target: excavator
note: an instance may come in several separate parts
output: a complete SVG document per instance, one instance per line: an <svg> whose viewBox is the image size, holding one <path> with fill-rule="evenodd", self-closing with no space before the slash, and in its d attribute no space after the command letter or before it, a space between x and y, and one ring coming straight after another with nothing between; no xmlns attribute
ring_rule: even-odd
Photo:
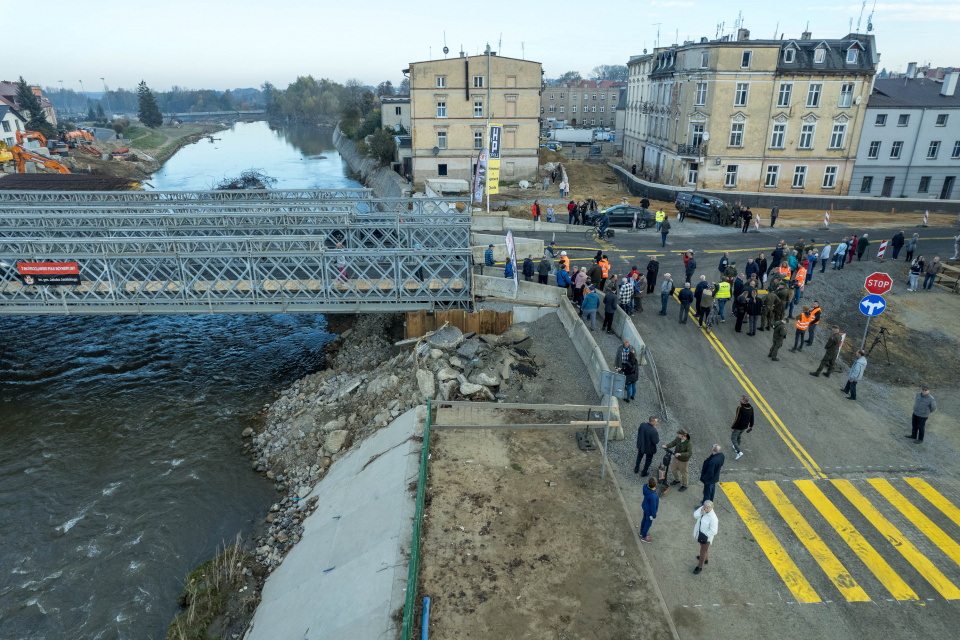
<svg viewBox="0 0 960 640"><path fill-rule="evenodd" d="M43 133L31 131L23 131L17 130L16 135L17 145L23 145L23 141L31 139L36 140L44 147L47 147L47 140Z"/></svg>
<svg viewBox="0 0 960 640"><path fill-rule="evenodd" d="M25 173L25 162L31 161L41 166L52 169L61 174L67 174L71 173L67 167L55 160L35 153L26 149L19 145L15 145L11 150L15 167L18 173ZM18 138L20 137L18 131Z"/></svg>

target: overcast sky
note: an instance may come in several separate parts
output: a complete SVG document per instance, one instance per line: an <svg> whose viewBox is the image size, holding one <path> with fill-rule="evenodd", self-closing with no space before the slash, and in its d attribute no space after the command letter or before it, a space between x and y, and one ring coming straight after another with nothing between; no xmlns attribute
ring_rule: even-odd
<svg viewBox="0 0 960 640"><path fill-rule="evenodd" d="M110 88L133 88L143 78L153 89L166 90L172 86L215 89L258 86L266 79L283 88L298 76L310 74L341 82L354 77L369 85L388 80L398 83L408 62L443 57L444 35L452 57L462 48L473 55L489 43L503 55L540 61L548 78L573 69L586 76L598 64L624 64L628 57L654 45L660 25L660 43L667 44L701 36L716 37L719 22L731 33L740 10L752 38L799 37L808 20L814 37L833 38L848 34L851 16L855 30L862 6L857 2L813 0L814 6L753 0L736 3L707 0L608 0L599 2L584 0L487 0L483 2L416 0L233 0L229 2L205 0L132 0L104 5L96 17L84 15L100 4L46 0L42 6L62 24L89 24L89 29L68 28L68 47L41 45L18 49L5 66L7 75L24 77L32 84L79 89L81 80L86 91L102 91L102 76ZM866 4L860 29L864 32L871 9L882 69L905 69L908 61L960 67L960 55L954 39L960 24L960 0L924 0L916 2Z"/></svg>

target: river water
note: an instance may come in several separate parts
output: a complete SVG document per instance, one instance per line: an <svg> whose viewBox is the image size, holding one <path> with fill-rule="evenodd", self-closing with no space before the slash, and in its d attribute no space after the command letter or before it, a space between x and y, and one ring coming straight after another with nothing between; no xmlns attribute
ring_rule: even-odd
<svg viewBox="0 0 960 640"><path fill-rule="evenodd" d="M321 315L205 315L124 317L0 317L0 639L160 639L175 614L184 576L238 533L248 533L278 495L265 479L251 471L249 459L241 453L241 430L252 423L252 414L273 399L273 391L321 367L324 347L332 338ZM180 151L149 181L156 189L201 189L248 168L259 168L278 179L277 188L354 187L328 133L312 128L269 129L265 122L241 124Z"/></svg>

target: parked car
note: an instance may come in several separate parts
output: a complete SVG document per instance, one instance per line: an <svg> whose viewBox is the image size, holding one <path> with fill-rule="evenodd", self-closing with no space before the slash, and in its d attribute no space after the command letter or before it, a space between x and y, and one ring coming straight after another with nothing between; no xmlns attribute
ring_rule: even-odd
<svg viewBox="0 0 960 640"><path fill-rule="evenodd" d="M541 143L539 148L547 148L552 151L559 152L562 148L562 144L558 142L550 141L549 142Z"/></svg>
<svg viewBox="0 0 960 640"><path fill-rule="evenodd" d="M632 227L634 223L634 216L636 213L637 228L644 229L651 226L655 226L655 212L635 206L621 205L617 205L603 210L589 213L587 220L588 224L592 224L600 218L604 211L610 216L610 226L615 227Z"/></svg>
<svg viewBox="0 0 960 640"><path fill-rule="evenodd" d="M716 198L701 195L696 193L685 192L681 192L676 195L675 205L678 210L682 201L687 205L687 215L698 218L709 220L711 216L711 203L716 202L718 206L722 206L724 202Z"/></svg>

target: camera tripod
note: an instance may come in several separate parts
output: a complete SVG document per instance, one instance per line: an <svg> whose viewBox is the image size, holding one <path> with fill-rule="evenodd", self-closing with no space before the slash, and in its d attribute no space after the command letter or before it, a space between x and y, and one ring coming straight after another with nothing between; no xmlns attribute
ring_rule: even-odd
<svg viewBox="0 0 960 640"><path fill-rule="evenodd" d="M879 333L875 338L865 355L869 358L873 350L878 344L882 344L884 349L888 366L890 365L889 354L887 343L887 327L881 327Z"/></svg>

